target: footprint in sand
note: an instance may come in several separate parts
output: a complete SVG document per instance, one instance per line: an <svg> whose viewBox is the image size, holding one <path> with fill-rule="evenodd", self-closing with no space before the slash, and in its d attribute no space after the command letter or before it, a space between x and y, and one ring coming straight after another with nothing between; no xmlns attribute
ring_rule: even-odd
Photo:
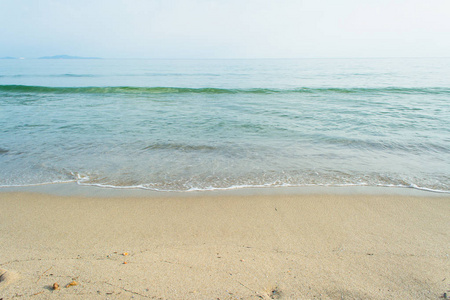
<svg viewBox="0 0 450 300"><path fill-rule="evenodd" d="M3 269L0 268L0 290L2 290L4 288L9 284L17 279L18 277L17 273Z"/></svg>

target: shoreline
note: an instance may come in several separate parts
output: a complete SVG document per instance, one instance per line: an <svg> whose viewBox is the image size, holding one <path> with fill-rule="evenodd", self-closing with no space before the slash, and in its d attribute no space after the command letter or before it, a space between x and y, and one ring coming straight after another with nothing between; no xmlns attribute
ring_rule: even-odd
<svg viewBox="0 0 450 300"><path fill-rule="evenodd" d="M0 187L0 194L12 192L21 192L65 196L99 197L99 198L110 197L164 197L168 198L179 197L230 196L271 195L318 195L322 194L341 195L395 195L406 196L429 197L450 197L450 193L441 191L436 191L412 187L390 186L367 186L363 185L327 186L320 185L308 186L252 187L242 187L222 189L206 190L170 191L160 191L141 188L131 188L107 187L91 185L84 185L73 182L64 182L62 183L52 183L23 186Z"/></svg>
<svg viewBox="0 0 450 300"><path fill-rule="evenodd" d="M449 228L450 196L425 192L420 195L386 193L385 188L367 195L368 189L337 189L305 190L301 193L294 189L247 190L245 194L235 192L192 192L180 194L157 193L108 195L106 190L77 189L78 195L60 195L54 186L52 193L24 191L0 192L0 298L67 299L332 299L436 299L450 293ZM52 290L53 283L59 283L60 290ZM414 189L398 189L398 193L410 192ZM72 280L78 284L66 287Z"/></svg>

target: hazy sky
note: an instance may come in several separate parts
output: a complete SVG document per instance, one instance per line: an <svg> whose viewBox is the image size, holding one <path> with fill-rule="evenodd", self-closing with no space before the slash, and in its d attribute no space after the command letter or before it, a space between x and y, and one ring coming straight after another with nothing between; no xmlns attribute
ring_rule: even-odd
<svg viewBox="0 0 450 300"><path fill-rule="evenodd" d="M450 0L230 0L4 0L0 0L0 57L7 56L35 57L62 54L111 58L280 58L313 57L433 57L450 56Z"/></svg>

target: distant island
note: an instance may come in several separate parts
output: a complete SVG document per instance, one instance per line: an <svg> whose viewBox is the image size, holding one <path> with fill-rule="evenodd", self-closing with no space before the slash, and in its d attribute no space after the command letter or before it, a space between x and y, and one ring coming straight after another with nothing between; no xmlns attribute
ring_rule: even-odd
<svg viewBox="0 0 450 300"><path fill-rule="evenodd" d="M19 59L17 57L13 57L7 56L9 57L0 57L0 59Z"/></svg>
<svg viewBox="0 0 450 300"><path fill-rule="evenodd" d="M96 57L81 57L77 56L61 55L57 55L53 56L46 56L38 58L40 59L100 59L102 58Z"/></svg>

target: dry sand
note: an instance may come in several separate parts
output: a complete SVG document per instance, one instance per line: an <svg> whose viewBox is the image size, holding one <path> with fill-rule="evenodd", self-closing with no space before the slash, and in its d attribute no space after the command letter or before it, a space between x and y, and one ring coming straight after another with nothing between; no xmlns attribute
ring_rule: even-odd
<svg viewBox="0 0 450 300"><path fill-rule="evenodd" d="M271 195L175 197L167 198L143 197L95 198L9 192L0 194L0 299L207 299L438 299L450 294L450 197L419 197L392 195ZM57 290L51 289L54 282L61 287ZM64 287L74 280L78 285Z"/></svg>

